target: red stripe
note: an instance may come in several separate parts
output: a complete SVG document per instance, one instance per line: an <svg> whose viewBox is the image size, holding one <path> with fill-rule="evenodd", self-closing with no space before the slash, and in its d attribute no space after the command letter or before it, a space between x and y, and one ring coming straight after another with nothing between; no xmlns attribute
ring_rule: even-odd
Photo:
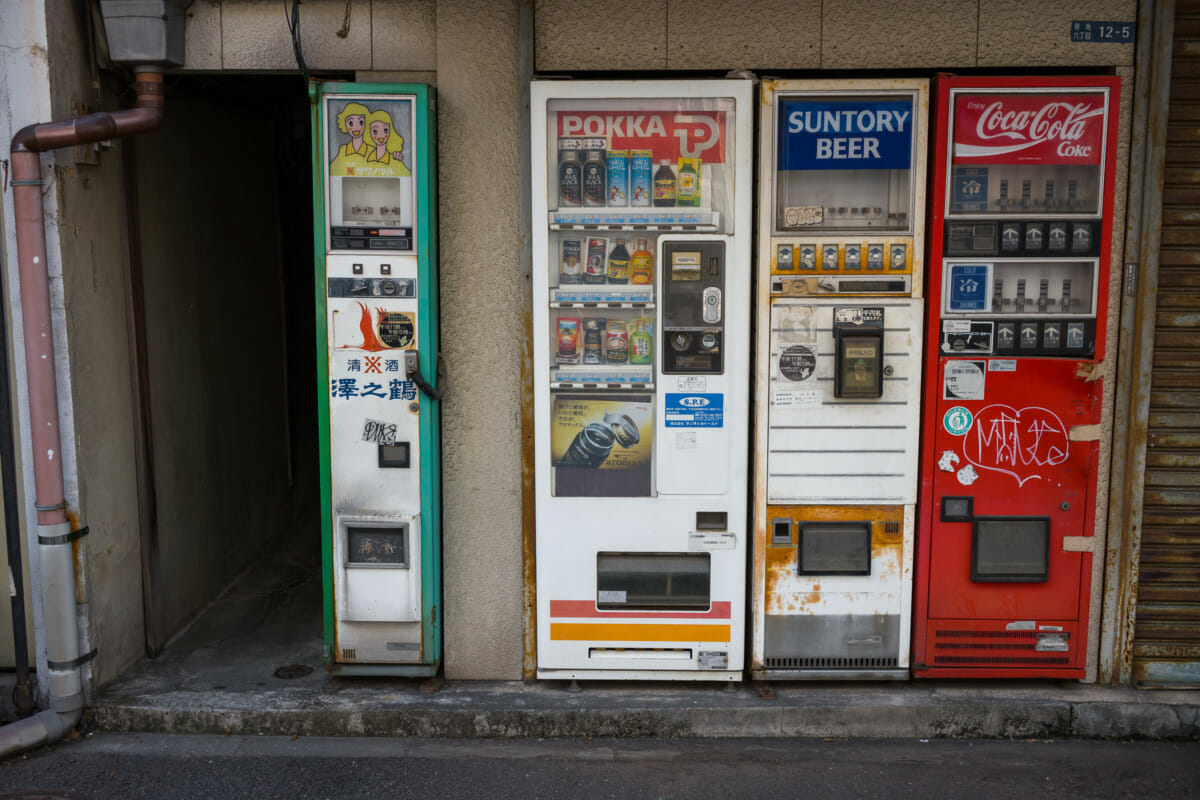
<svg viewBox="0 0 1200 800"><path fill-rule="evenodd" d="M609 611L598 611L594 602L587 600L550 600L550 618L628 618L651 619L657 618L674 619L730 619L732 615L732 603L728 601L713 601L709 612L665 612Z"/></svg>

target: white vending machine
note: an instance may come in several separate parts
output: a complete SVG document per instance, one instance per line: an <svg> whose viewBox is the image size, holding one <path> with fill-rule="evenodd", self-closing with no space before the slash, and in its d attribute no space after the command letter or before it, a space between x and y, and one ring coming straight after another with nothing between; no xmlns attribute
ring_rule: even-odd
<svg viewBox="0 0 1200 800"><path fill-rule="evenodd" d="M745 584L748 537L748 482L753 82L748 80L563 82L534 81L532 97L536 519L538 678L740 680L744 663Z"/></svg>

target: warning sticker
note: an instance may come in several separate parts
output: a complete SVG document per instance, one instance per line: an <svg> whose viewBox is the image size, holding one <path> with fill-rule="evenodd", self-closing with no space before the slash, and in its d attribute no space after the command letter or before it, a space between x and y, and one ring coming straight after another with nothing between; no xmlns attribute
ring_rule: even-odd
<svg viewBox="0 0 1200 800"><path fill-rule="evenodd" d="M723 394L716 393L702 394L686 394L666 393L664 407L665 428L723 428Z"/></svg>
<svg viewBox="0 0 1200 800"><path fill-rule="evenodd" d="M774 408L791 408L817 406L821 403L820 393L816 390L808 390L806 391L778 391L772 392L770 403Z"/></svg>
<svg viewBox="0 0 1200 800"><path fill-rule="evenodd" d="M944 373L943 399L962 400L984 400L985 388L985 361L967 361L953 360L947 362Z"/></svg>
<svg viewBox="0 0 1200 800"><path fill-rule="evenodd" d="M791 381L805 381L811 378L815 372L816 366L816 355L812 347L805 345L792 345L781 348L779 358L779 373Z"/></svg>

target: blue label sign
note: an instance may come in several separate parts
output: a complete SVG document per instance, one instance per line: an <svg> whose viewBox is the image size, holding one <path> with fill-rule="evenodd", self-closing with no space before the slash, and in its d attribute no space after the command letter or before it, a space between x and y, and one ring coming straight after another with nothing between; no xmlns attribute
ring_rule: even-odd
<svg viewBox="0 0 1200 800"><path fill-rule="evenodd" d="M665 428L723 428L723 394L715 393L693 394L677 394L667 393L665 397Z"/></svg>
<svg viewBox="0 0 1200 800"><path fill-rule="evenodd" d="M790 99L781 101L778 122L778 151L777 168L781 170L888 169L911 169L912 146L913 104L912 100L812 100Z"/></svg>
<svg viewBox="0 0 1200 800"><path fill-rule="evenodd" d="M1127 22L1113 21L1071 21L1071 42L1117 43L1130 43L1134 41L1136 33L1136 23L1131 21Z"/></svg>
<svg viewBox="0 0 1200 800"><path fill-rule="evenodd" d="M950 265L950 282L949 312L972 312L987 311L988 265Z"/></svg>
<svg viewBox="0 0 1200 800"><path fill-rule="evenodd" d="M952 174L952 211L959 213L966 212L986 212L988 195L988 169L984 167L954 167Z"/></svg>

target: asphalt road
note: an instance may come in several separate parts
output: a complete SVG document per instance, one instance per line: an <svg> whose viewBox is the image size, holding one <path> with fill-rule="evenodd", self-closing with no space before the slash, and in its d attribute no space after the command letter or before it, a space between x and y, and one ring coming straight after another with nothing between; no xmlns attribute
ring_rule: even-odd
<svg viewBox="0 0 1200 800"><path fill-rule="evenodd" d="M620 798L654 800L672 798L818 798L968 797L995 800L1040 796L1104 798L1193 798L1200 795L1200 743L1061 741L913 740L509 740L456 740L179 736L99 733L0 762L0 800L17 797L51 800L58 797L133 800L140 798L284 798L288 800L353 798Z"/></svg>

